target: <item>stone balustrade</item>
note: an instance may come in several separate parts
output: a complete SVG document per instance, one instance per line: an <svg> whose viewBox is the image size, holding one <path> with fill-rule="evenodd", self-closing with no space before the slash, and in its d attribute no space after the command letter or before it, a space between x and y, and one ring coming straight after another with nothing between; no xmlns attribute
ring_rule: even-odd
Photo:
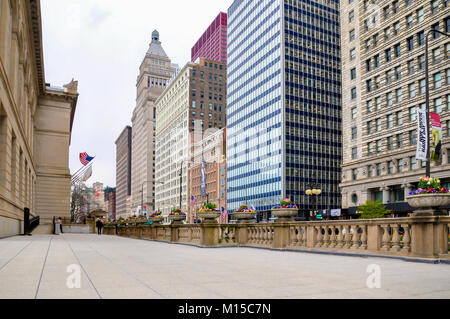
<svg viewBox="0 0 450 319"><path fill-rule="evenodd" d="M136 224L125 226L117 226L117 235L126 237L197 245L202 246L223 246L260 247L306 251L326 251L357 254L366 254L431 258L449 258L448 243L450 216L421 216L419 217L374 219L366 220L351 220L298 222L290 221L267 223L209 224L174 224L168 225L156 224L150 225ZM116 226L105 225L104 234L116 235Z"/></svg>

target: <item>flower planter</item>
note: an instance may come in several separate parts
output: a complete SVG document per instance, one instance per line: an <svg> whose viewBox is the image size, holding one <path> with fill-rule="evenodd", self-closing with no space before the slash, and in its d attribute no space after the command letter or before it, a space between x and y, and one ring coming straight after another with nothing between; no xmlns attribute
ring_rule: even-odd
<svg viewBox="0 0 450 319"><path fill-rule="evenodd" d="M172 222L174 224L181 224L183 220L187 219L186 218L186 215L169 215L168 217Z"/></svg>
<svg viewBox="0 0 450 319"><path fill-rule="evenodd" d="M446 206L450 204L450 193L430 193L428 194L421 194L408 196L407 199L408 204L413 207L429 209L434 208Z"/></svg>
<svg viewBox="0 0 450 319"><path fill-rule="evenodd" d="M288 221L293 220L294 217L297 216L298 212L298 208L275 208L277 209L272 209L272 214L277 217L279 221Z"/></svg>
<svg viewBox="0 0 450 319"><path fill-rule="evenodd" d="M250 222L250 220L254 218L255 214L256 213L240 212L234 212L233 216L237 219L238 219L238 222L242 223L246 223Z"/></svg>
<svg viewBox="0 0 450 319"><path fill-rule="evenodd" d="M162 217L150 217L147 219L153 223L159 224L160 223L164 220L163 219Z"/></svg>
<svg viewBox="0 0 450 319"><path fill-rule="evenodd" d="M198 217L203 219L203 223L217 223L216 219L220 216L220 211L208 211L204 212L197 212L197 217Z"/></svg>

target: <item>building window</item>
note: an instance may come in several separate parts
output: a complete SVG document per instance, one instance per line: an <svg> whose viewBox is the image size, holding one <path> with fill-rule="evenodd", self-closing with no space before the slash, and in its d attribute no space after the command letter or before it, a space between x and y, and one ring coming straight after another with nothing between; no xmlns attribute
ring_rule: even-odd
<svg viewBox="0 0 450 319"><path fill-rule="evenodd" d="M399 1L397 0L392 2L393 8L393 14L395 14L399 12Z"/></svg>
<svg viewBox="0 0 450 319"><path fill-rule="evenodd" d="M357 95L356 91L356 87L353 87L351 90L351 99L355 99Z"/></svg>
<svg viewBox="0 0 450 319"><path fill-rule="evenodd" d="M352 150L352 159L357 159L357 147L353 147Z"/></svg>
<svg viewBox="0 0 450 319"><path fill-rule="evenodd" d="M421 8L417 10L416 11L417 22L419 23L424 21L424 10L425 9Z"/></svg>
<svg viewBox="0 0 450 319"><path fill-rule="evenodd" d="M395 70L396 80L400 80L401 78L401 66L397 66L396 68L395 66Z"/></svg>
<svg viewBox="0 0 450 319"><path fill-rule="evenodd" d="M351 10L349 13L349 23L353 22L354 20L354 10Z"/></svg>
<svg viewBox="0 0 450 319"><path fill-rule="evenodd" d="M431 30L432 29L439 31L440 27L439 26L439 22L436 23L431 26ZM441 35L437 32L432 32L432 38L435 39L439 38L440 36Z"/></svg>
<svg viewBox="0 0 450 319"><path fill-rule="evenodd" d="M382 130L382 122L381 118L380 118L376 120L376 129L378 132Z"/></svg>
<svg viewBox="0 0 450 319"><path fill-rule="evenodd" d="M397 134L396 137L397 144L397 148L402 148L403 146L403 134Z"/></svg>
<svg viewBox="0 0 450 319"><path fill-rule="evenodd" d="M389 114L387 117L387 128L392 128L394 125L394 119L393 114Z"/></svg>
<svg viewBox="0 0 450 319"><path fill-rule="evenodd" d="M380 110L381 108L381 97L376 97L375 100L376 110Z"/></svg>
<svg viewBox="0 0 450 319"><path fill-rule="evenodd" d="M420 94L424 94L426 91L426 83L425 79L421 79L419 82L419 92Z"/></svg>
<svg viewBox="0 0 450 319"><path fill-rule="evenodd" d="M398 111L396 114L396 125L398 126L403 124L403 113L402 111Z"/></svg>
<svg viewBox="0 0 450 319"><path fill-rule="evenodd" d="M391 36L390 31L390 27L387 27L384 31L385 42L386 41L388 41L389 40Z"/></svg>
<svg viewBox="0 0 450 319"><path fill-rule="evenodd" d="M371 59L367 59L369 60L366 60L366 70L368 73L371 69Z"/></svg>
<svg viewBox="0 0 450 319"><path fill-rule="evenodd" d="M385 56L386 62L392 61L391 60L391 50L390 48L386 50L385 51Z"/></svg>
<svg viewBox="0 0 450 319"><path fill-rule="evenodd" d="M402 89L400 88L395 90L396 96L396 102L398 103L402 102Z"/></svg>
<svg viewBox="0 0 450 319"><path fill-rule="evenodd" d="M411 14L407 16L406 19L406 27L409 28L413 25L413 15Z"/></svg>
<svg viewBox="0 0 450 319"><path fill-rule="evenodd" d="M376 174L377 176L381 176L382 172L382 164L380 163L376 165Z"/></svg>
<svg viewBox="0 0 450 319"><path fill-rule="evenodd" d="M378 54L374 56L374 68L380 67L379 66L379 62L380 64L379 60L379 56Z"/></svg>
<svg viewBox="0 0 450 319"><path fill-rule="evenodd" d="M437 48L432 51L433 59L433 63L439 63L441 61L440 54L440 48Z"/></svg>
<svg viewBox="0 0 450 319"><path fill-rule="evenodd" d="M372 82L370 79L366 81L366 91L369 92L371 91L372 83ZM352 98L353 100L353 95Z"/></svg>
<svg viewBox="0 0 450 319"><path fill-rule="evenodd" d="M412 156L412 158L411 156L409 160L410 164L410 170L412 171L416 169L417 168L417 164L415 156Z"/></svg>
<svg viewBox="0 0 450 319"><path fill-rule="evenodd" d="M356 49L354 48L350 50L350 60L354 60L356 57Z"/></svg>
<svg viewBox="0 0 450 319"><path fill-rule="evenodd" d="M354 107L352 109L352 119L355 119L357 116L357 109L358 108Z"/></svg>
<svg viewBox="0 0 450 319"><path fill-rule="evenodd" d="M417 144L416 134L416 130L413 130L409 132L409 142L411 146Z"/></svg>
<svg viewBox="0 0 450 319"><path fill-rule="evenodd" d="M412 83L408 85L409 98L414 98L416 95L416 88L415 83Z"/></svg>
<svg viewBox="0 0 450 319"><path fill-rule="evenodd" d="M416 121L416 107L410 107L409 110L409 120L412 121Z"/></svg>
<svg viewBox="0 0 450 319"><path fill-rule="evenodd" d="M401 173L402 172L403 172L404 163L403 159L399 159L398 161L397 159L397 172Z"/></svg>
<svg viewBox="0 0 450 319"><path fill-rule="evenodd" d="M442 111L442 98L437 98L435 99L434 100L434 112L437 113L441 113Z"/></svg>
<svg viewBox="0 0 450 319"><path fill-rule="evenodd" d="M425 55L421 55L417 58L418 60L418 64L419 70L423 70L425 67Z"/></svg>
<svg viewBox="0 0 450 319"><path fill-rule="evenodd" d="M367 113L372 113L373 111L373 104L372 100L368 100L366 106L367 104Z"/></svg>
<svg viewBox="0 0 450 319"><path fill-rule="evenodd" d="M412 51L414 48L414 39L412 36L408 38L407 41L407 47L408 51Z"/></svg>
<svg viewBox="0 0 450 319"><path fill-rule="evenodd" d="M350 32L349 30L349 40L350 42L354 40L355 38L355 31L353 28Z"/></svg>
<svg viewBox="0 0 450 319"><path fill-rule="evenodd" d="M418 33L417 36L417 40L418 46L420 46L424 44L425 39L425 35L424 31L422 31Z"/></svg>
<svg viewBox="0 0 450 319"><path fill-rule="evenodd" d="M387 103L388 106L392 106L393 104L393 94L392 92L388 92L386 95L386 99Z"/></svg>
<svg viewBox="0 0 450 319"><path fill-rule="evenodd" d="M431 1L431 13L433 14L437 13L437 12L439 8L439 0L435 0Z"/></svg>
<svg viewBox="0 0 450 319"><path fill-rule="evenodd" d="M386 72L386 84L388 84L392 83L393 73L393 72L394 71L390 70Z"/></svg>
<svg viewBox="0 0 450 319"><path fill-rule="evenodd" d="M391 136L387 138L387 148L390 152L391 151L394 149L394 138L395 137Z"/></svg>
<svg viewBox="0 0 450 319"><path fill-rule="evenodd" d="M442 85L442 81L441 83L442 77L440 72L437 73L433 75L434 87L436 89L440 88Z"/></svg>
<svg viewBox="0 0 450 319"><path fill-rule="evenodd" d="M389 161L388 164L388 174L393 174L394 172L394 168L395 166L393 161Z"/></svg>
<svg viewBox="0 0 450 319"><path fill-rule="evenodd" d="M376 143L376 149L377 153L383 152L382 151L382 140L377 140Z"/></svg>
<svg viewBox="0 0 450 319"><path fill-rule="evenodd" d="M367 130L368 134L372 134L373 132L373 121L369 121L368 123L367 121Z"/></svg>
<svg viewBox="0 0 450 319"><path fill-rule="evenodd" d="M374 154L375 148L375 143L373 142L369 142L368 145L368 154L369 156Z"/></svg>
<svg viewBox="0 0 450 319"><path fill-rule="evenodd" d="M357 127L352 127L352 140L355 140L357 137Z"/></svg>
<svg viewBox="0 0 450 319"><path fill-rule="evenodd" d="M352 169L352 178L353 180L357 180L357 176L358 170L356 169Z"/></svg>
<svg viewBox="0 0 450 319"><path fill-rule="evenodd" d="M352 80L356 78L356 68L352 68L350 71L350 76L351 80Z"/></svg>
<svg viewBox="0 0 450 319"><path fill-rule="evenodd" d="M408 60L408 75L410 75L414 74L414 60L410 60L409 62Z"/></svg>

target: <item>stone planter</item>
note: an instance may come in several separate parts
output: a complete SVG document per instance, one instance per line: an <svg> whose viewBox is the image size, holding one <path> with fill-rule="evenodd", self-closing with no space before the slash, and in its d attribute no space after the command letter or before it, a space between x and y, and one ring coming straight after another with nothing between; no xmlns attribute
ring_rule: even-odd
<svg viewBox="0 0 450 319"><path fill-rule="evenodd" d="M272 209L272 214L279 218L275 221L289 221L294 220L294 217L297 216L298 212L298 208L278 208L276 209Z"/></svg>
<svg viewBox="0 0 450 319"><path fill-rule="evenodd" d="M252 219L255 217L255 213L241 212L234 212L233 215L238 221L240 223L249 223L251 219Z"/></svg>
<svg viewBox="0 0 450 319"><path fill-rule="evenodd" d="M419 208L424 209L429 209L441 207L446 206L450 204L450 193L431 193L429 194L424 194L412 195L407 197L407 201L410 206Z"/></svg>
<svg viewBox="0 0 450 319"><path fill-rule="evenodd" d="M217 223L217 220L216 220L220 215L220 211L209 211L205 212L198 212L196 216L203 219L203 223Z"/></svg>
<svg viewBox="0 0 450 319"><path fill-rule="evenodd" d="M186 219L186 215L169 215L168 217L172 222L172 224L182 224L182 221Z"/></svg>
<svg viewBox="0 0 450 319"><path fill-rule="evenodd" d="M150 220L152 223L159 224L163 221L163 217L149 217L148 220Z"/></svg>

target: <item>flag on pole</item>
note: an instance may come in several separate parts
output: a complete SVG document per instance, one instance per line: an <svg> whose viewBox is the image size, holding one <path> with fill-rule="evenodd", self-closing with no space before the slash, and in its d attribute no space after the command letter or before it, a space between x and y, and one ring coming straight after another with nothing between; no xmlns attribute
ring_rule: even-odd
<svg viewBox="0 0 450 319"><path fill-rule="evenodd" d="M80 153L79 158L80 158L80 162L85 166L93 159L94 159L94 157L90 157L85 151L84 153Z"/></svg>
<svg viewBox="0 0 450 319"><path fill-rule="evenodd" d="M197 200L197 197L193 196L191 196L191 204L190 202L191 207L195 207L194 206Z"/></svg>
<svg viewBox="0 0 450 319"><path fill-rule="evenodd" d="M82 179L83 181L87 181L92 175L92 165L88 167L86 171L85 171Z"/></svg>
<svg viewBox="0 0 450 319"><path fill-rule="evenodd" d="M225 209L224 208L223 206L222 208L222 222L225 222L226 221L227 213Z"/></svg>

